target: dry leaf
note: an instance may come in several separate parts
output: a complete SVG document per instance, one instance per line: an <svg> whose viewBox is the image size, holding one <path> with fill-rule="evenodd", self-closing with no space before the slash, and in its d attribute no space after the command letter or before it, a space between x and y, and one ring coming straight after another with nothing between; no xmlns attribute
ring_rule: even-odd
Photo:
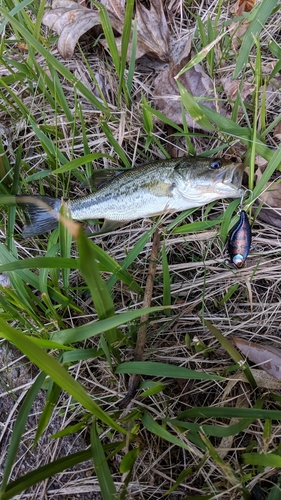
<svg viewBox="0 0 281 500"><path fill-rule="evenodd" d="M146 54L151 55L162 61L169 61L169 51L168 44L169 34L166 19L164 13L162 0L150 0L150 9L148 9L139 2L136 5L135 21L137 22L137 30L138 34L136 59L140 58ZM125 13L125 0L119 0L115 2L114 0L101 0L101 3L105 6L109 13L113 13L123 24ZM116 42L119 52L121 52L121 36L116 38ZM106 40L100 40L104 47L107 48L107 44ZM131 44L129 44L128 53L128 58L131 53ZM122 33L123 27L121 31L116 28L119 33Z"/></svg>
<svg viewBox="0 0 281 500"><path fill-rule="evenodd" d="M276 378L271 376L271 375L258 369L252 368L251 367L251 371L254 378L259 388L264 388L268 390L280 390L280 382L276 380ZM244 373L240 373L239 378L237 381L241 381L249 385L249 381Z"/></svg>
<svg viewBox="0 0 281 500"><path fill-rule="evenodd" d="M96 26L100 26L100 19L97 11L91 10L84 7L71 0L54 0L52 5L53 9L48 11L44 14L42 22L47 26L57 32L59 36L58 43L58 50L64 59L69 59L73 56L76 44L81 36L90 29Z"/></svg>
<svg viewBox="0 0 281 500"><path fill-rule="evenodd" d="M234 8L234 13L236 16L240 16L244 13L242 12L249 12L253 9L256 4L256 0L238 0Z"/></svg>
<svg viewBox="0 0 281 500"><path fill-rule="evenodd" d="M229 30L230 34L233 35L232 42L232 48L237 51L240 46L242 39L249 26L249 21L245 20L240 23L235 22L231 23ZM256 4L256 0L238 0L234 8L233 14L236 16L241 16L245 12L250 12Z"/></svg>
<svg viewBox="0 0 281 500"><path fill-rule="evenodd" d="M259 213L257 218L264 222L279 228L281 228L281 183L275 182L268 182L266 185L266 190L259 196L259 200L269 206L263 206Z"/></svg>
<svg viewBox="0 0 281 500"><path fill-rule="evenodd" d="M168 69L161 72L155 80L154 96L155 100L155 107L173 121L178 124L182 124L182 111L180 95L177 84L174 78L182 68L186 65L189 60L190 54L190 40L188 40L184 49L179 56L179 61ZM203 97L214 98L213 82L203 69L201 65L197 64L178 78L179 80L193 97ZM188 126L195 129L203 129L191 117L186 110L186 118ZM213 110L217 110L214 101L199 101Z"/></svg>
<svg viewBox="0 0 281 500"><path fill-rule="evenodd" d="M43 17L43 23L54 30L59 34L58 47L59 52L66 60L73 56L76 44L81 36L93 27L101 26L99 14L97 10L88 9L71 0L54 0L52 6L52 10L47 11ZM137 42L137 59L146 54L150 54L159 59L165 61L169 59L168 48L168 29L161 0L151 0L150 5L150 10L145 7L141 4L137 4L135 19L137 22L137 29L138 33ZM102 0L101 3L106 7L111 25L114 30L121 35L123 30L125 10L125 0ZM117 47L121 48L121 36L116 38ZM106 40L99 41L107 48ZM130 47L129 45L128 58L130 57Z"/></svg>
<svg viewBox="0 0 281 500"><path fill-rule="evenodd" d="M261 176L264 170L268 163L268 161L261 156L256 154L255 163L258 167L257 172L256 170L255 174L257 177L258 180Z"/></svg>
<svg viewBox="0 0 281 500"><path fill-rule="evenodd" d="M274 130L273 135L277 140L281 141L281 120L276 126Z"/></svg>
<svg viewBox="0 0 281 500"><path fill-rule="evenodd" d="M240 84L240 80L233 80L228 77L224 77L226 78L222 78L222 82L225 92L227 96L228 100L233 100L236 98ZM249 95L253 96L252 95L255 89L255 85L244 81L241 88L240 93L241 97L244 102Z"/></svg>
<svg viewBox="0 0 281 500"><path fill-rule="evenodd" d="M272 346L268 345L262 345L252 342L248 342L237 337L232 337L232 339L241 352L251 361L260 366L261 368L274 377L279 380L281 380L281 350Z"/></svg>
<svg viewBox="0 0 281 500"><path fill-rule="evenodd" d="M168 42L169 34L166 19L164 13L162 0L150 0L150 11L144 5L139 2L136 5L136 17L138 29L138 33L142 35L138 40L138 47L140 51L142 47L143 54L152 54L165 62L169 60Z"/></svg>

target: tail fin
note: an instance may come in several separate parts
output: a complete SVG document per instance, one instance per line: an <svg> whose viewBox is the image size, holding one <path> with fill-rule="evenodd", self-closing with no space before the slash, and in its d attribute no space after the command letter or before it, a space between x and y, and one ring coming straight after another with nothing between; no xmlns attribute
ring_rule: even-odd
<svg viewBox="0 0 281 500"><path fill-rule="evenodd" d="M58 226L58 222L57 218L53 215L52 211L59 212L61 205L61 200L57 198L52 198L44 196L30 196L30 202L26 200L28 200L29 196L23 195L18 195L16 198L17 202L22 208L26 217L27 224L25 224L22 231L22 235L24 238L28 238L42 234L54 229ZM36 199L46 204L50 207L50 211L46 210L41 207L36 205L32 200Z"/></svg>

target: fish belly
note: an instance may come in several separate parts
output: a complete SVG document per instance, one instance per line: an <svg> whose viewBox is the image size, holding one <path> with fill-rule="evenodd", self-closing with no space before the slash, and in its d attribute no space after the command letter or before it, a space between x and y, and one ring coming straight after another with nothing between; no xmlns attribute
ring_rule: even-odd
<svg viewBox="0 0 281 500"><path fill-rule="evenodd" d="M78 206L71 207L72 215L73 219L77 220L94 219L104 219L116 221L129 221L169 212L184 210L193 206L193 202L191 205L187 200L183 199L184 198L175 200L172 196L153 196L149 193L135 193L134 196L123 196L122 199L113 197L109 199L99 200L100 201L93 200L93 203L83 203Z"/></svg>

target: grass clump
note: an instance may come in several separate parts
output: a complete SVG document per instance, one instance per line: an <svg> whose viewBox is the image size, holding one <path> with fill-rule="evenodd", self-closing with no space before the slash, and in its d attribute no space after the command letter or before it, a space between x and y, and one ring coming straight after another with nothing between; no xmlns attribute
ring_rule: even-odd
<svg viewBox="0 0 281 500"><path fill-rule="evenodd" d="M279 495L280 442L280 381L245 361L234 347L230 336L240 334L244 339L280 347L280 220L271 226L262 216L261 203L267 204L270 221L281 206L262 197L272 179L278 183L281 160L280 137L280 52L279 28L280 2L272 0L253 5L249 12L233 13L219 0L209 7L207 2L163 3L163 14L170 34L169 47L178 46L193 34L188 61L181 60L173 76L174 93L166 98L180 103L180 121L158 106L156 76L168 70L167 61L137 54L144 37L133 1L127 1L124 13L124 28L118 52L116 29L112 29L110 9L96 3L101 17L103 47L94 42L90 32L83 35L71 60L64 60L57 49L57 36L42 24L45 4L25 1L14 6L6 0L1 5L0 92L1 135L0 141L1 215L0 271L7 281L1 281L0 306L2 401L0 436L2 451L2 500L26 493L35 498L44 494L61 498L124 498L252 499L265 494L271 500ZM21 193L71 198L87 193L85 185L95 170L129 167L153 160L187 153L238 158L244 161L248 176L245 186L252 191L244 205L254 223L252 248L246 267L240 272L224 266L224 245L230 228L236 223L238 200L218 202L180 214L166 215L159 220L139 220L109 234L98 234L99 224L84 226L83 230L71 221L47 235L24 241L20 234L24 215L14 206L4 204L5 196ZM212 97L195 95L182 81L198 64L215 89ZM148 308L142 306L156 227L162 239L155 269L154 287ZM118 404L127 393L128 376L142 376L138 394L124 411ZM140 326L146 329L146 343L143 360L134 360L134 351ZM151 17L156 4L155 0L150 5Z"/></svg>

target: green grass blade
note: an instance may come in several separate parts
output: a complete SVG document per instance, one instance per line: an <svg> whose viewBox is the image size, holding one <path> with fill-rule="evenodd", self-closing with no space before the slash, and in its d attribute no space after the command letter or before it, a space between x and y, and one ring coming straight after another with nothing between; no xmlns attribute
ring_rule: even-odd
<svg viewBox="0 0 281 500"><path fill-rule="evenodd" d="M120 426L106 413L96 404L81 385L52 357L36 345L25 335L22 332L11 327L0 318L0 331L3 338L5 338L16 345L28 358L53 379L60 387L66 391L85 408L107 425L122 433L126 431Z"/></svg>
<svg viewBox="0 0 281 500"><path fill-rule="evenodd" d="M214 47L226 34L227 33L222 33L222 34L217 37L217 38L207 45L188 62L180 71L175 77L176 80L183 74L190 69L201 62L205 57L207 57L210 52Z"/></svg>
<svg viewBox="0 0 281 500"><path fill-rule="evenodd" d="M257 387L257 385L249 367L245 360L232 344L231 344L227 338L223 336L221 332L208 320L204 320L204 324L210 331L225 349L235 362L240 365L253 389Z"/></svg>
<svg viewBox="0 0 281 500"><path fill-rule="evenodd" d="M15 16L22 10L31 3L34 1L32 0L24 0L24 1L15 6L10 12L10 14L13 18ZM0 35L1 35L4 29L8 22L8 21L9 20L4 18L4 20L0 25Z"/></svg>
<svg viewBox="0 0 281 500"><path fill-rule="evenodd" d="M209 417L214 418L238 418L261 419L270 419L280 421L280 410L266 410L258 408L242 408L220 407L222 408L214 407L196 407L189 410L187 410L178 414L178 419L201 418Z"/></svg>
<svg viewBox="0 0 281 500"><path fill-rule="evenodd" d="M253 197L254 199L258 197L260 195L264 188L266 184L274 173L276 171L279 169L281 162L281 146L279 146L279 148L273 153L271 158L266 168L258 182L253 191Z"/></svg>
<svg viewBox="0 0 281 500"><path fill-rule="evenodd" d="M179 234L186 233L204 231L210 229L215 226L220 224L221 220L221 218L214 220L198 221L200 222L190 223L176 228L171 231L175 234Z"/></svg>
<svg viewBox="0 0 281 500"><path fill-rule="evenodd" d="M49 388L45 406L40 416L34 440L33 448L35 447L47 426L48 426L58 400L61 393L61 387L51 381L49 381L50 388Z"/></svg>
<svg viewBox="0 0 281 500"><path fill-rule="evenodd" d="M139 309L135 311L130 311L113 316L104 320L89 323L76 328L69 329L56 332L51 335L51 340L60 343L64 344L68 344L82 341L93 336L98 335L113 328L117 328L119 326L124 325L136 319L145 314L149 314L161 311L163 310L163 307L154 307L150 308Z"/></svg>
<svg viewBox="0 0 281 500"><path fill-rule="evenodd" d="M177 81L177 83L183 104L188 113L194 121L204 129L210 130L211 131L215 129L207 117L202 110L197 102L192 95L191 95L180 81Z"/></svg>
<svg viewBox="0 0 281 500"><path fill-rule="evenodd" d="M121 61L116 42L112 27L109 18L108 13L106 9L103 5L92 0L92 2L95 6L98 9L103 30L109 49L117 74L120 75Z"/></svg>
<svg viewBox="0 0 281 500"><path fill-rule="evenodd" d="M172 434L157 423L149 414L145 414L142 419L142 423L145 428L153 434L177 446L179 446L184 449L189 450L189 447L177 437L172 435Z"/></svg>
<svg viewBox="0 0 281 500"><path fill-rule="evenodd" d="M254 38L258 38L261 32L265 25L268 18L271 14L274 8L278 2L278 0L267 0L258 4L253 11L249 15L250 20L250 24L246 32L240 49L235 68L233 76L233 80L237 78L240 72L245 65L247 61L252 47L254 43Z"/></svg>
<svg viewBox="0 0 281 500"><path fill-rule="evenodd" d="M123 149L113 135L111 130L107 122L103 121L101 124L102 129L106 136L113 149L118 155L120 159L127 168L129 168L132 166Z"/></svg>
<svg viewBox="0 0 281 500"><path fill-rule="evenodd" d="M110 293L100 275L97 252L95 251L95 247L90 240L86 237L80 228L78 239L77 237L77 243L80 259L80 270L89 287L95 308L99 319L106 319L115 315L114 305ZM106 332L105 337L109 344L114 343L117 339L118 336L116 328L111 328Z"/></svg>
<svg viewBox="0 0 281 500"><path fill-rule="evenodd" d="M64 64L63 64L54 57L49 50L42 46L29 32L23 25L10 14L7 10L0 7L0 12L4 18L8 20L11 24L22 36L24 40L28 43L46 59L48 65L50 65L72 84L76 89L78 91L87 99L101 112L103 112L109 117L110 115L108 107L105 107L83 83L76 78L72 72L66 68Z"/></svg>
<svg viewBox="0 0 281 500"><path fill-rule="evenodd" d="M71 172L72 170L76 169L81 166L98 159L103 158L107 158L113 160L114 160L110 155L102 153L92 153L88 154L65 163L63 166L57 169L53 170L52 174L63 174L67 172Z"/></svg>
<svg viewBox="0 0 281 500"><path fill-rule="evenodd" d="M121 265L122 270L126 270L138 256L142 251L148 241L150 240L159 224L157 224L149 230L141 237L133 248L127 255L123 261ZM115 272L116 276L113 275L108 281L107 283L109 290L113 287L117 280L117 275ZM143 290L139 287L138 289L134 289L136 292L142 294Z"/></svg>
<svg viewBox="0 0 281 500"><path fill-rule="evenodd" d="M33 404L36 397L43 383L46 376L46 373L41 373L36 379L29 390L22 403L20 407L18 415L14 426L6 460L5 467L2 480L1 489L2 493L5 489L7 483L15 460L17 455L22 435Z"/></svg>
<svg viewBox="0 0 281 500"><path fill-rule="evenodd" d="M60 236L59 238L60 254L62 259L70 259L72 236L71 234L65 226L65 225L59 222L59 232ZM64 288L67 292L69 285L70 268L63 268L62 271L63 284ZM71 218L71 212L68 205L64 204L63 203L60 212L64 217Z"/></svg>
<svg viewBox="0 0 281 500"><path fill-rule="evenodd" d="M247 464L256 465L266 467L273 467L279 469L281 468L281 456L277 455L273 453L266 453L268 454L263 453L259 454L260 453L246 453L241 455L244 463Z"/></svg>
<svg viewBox="0 0 281 500"><path fill-rule="evenodd" d="M97 476L100 487L101 492L103 499L116 500L117 496L117 492L111 475L104 451L103 447L99 438L97 430L96 421L94 421L91 427L90 433L91 443L91 447L94 464L95 472Z"/></svg>
<svg viewBox="0 0 281 500"><path fill-rule="evenodd" d="M1 495L1 500L9 500L36 484L45 480L57 474L88 460L92 457L91 451L89 448L88 450L80 451L74 454L63 457L49 464L45 465L30 472L16 480L8 484L6 488Z"/></svg>
<svg viewBox="0 0 281 500"><path fill-rule="evenodd" d="M163 363L155 362L126 362L117 366L115 373L118 374L125 373L146 375L150 376L165 377L184 379L211 380L223 380L223 377L218 376L192 370L186 368Z"/></svg>
<svg viewBox="0 0 281 500"><path fill-rule="evenodd" d="M133 23L132 45L131 50L131 54L128 71L127 80L127 84L128 92L129 96L131 96L132 90L133 79L135 68L136 59L137 43L137 23L135 19Z"/></svg>
<svg viewBox="0 0 281 500"><path fill-rule="evenodd" d="M122 34L121 43L121 60L119 78L118 98L120 103L121 91L123 87L124 96L128 107L130 104L130 94L128 94L128 88L125 81L124 76L125 71L126 67L127 54L131 35L131 30L133 13L134 5L134 0L127 0L126 4L124 22L124 26ZM131 53L131 69L135 66L135 62Z"/></svg>

